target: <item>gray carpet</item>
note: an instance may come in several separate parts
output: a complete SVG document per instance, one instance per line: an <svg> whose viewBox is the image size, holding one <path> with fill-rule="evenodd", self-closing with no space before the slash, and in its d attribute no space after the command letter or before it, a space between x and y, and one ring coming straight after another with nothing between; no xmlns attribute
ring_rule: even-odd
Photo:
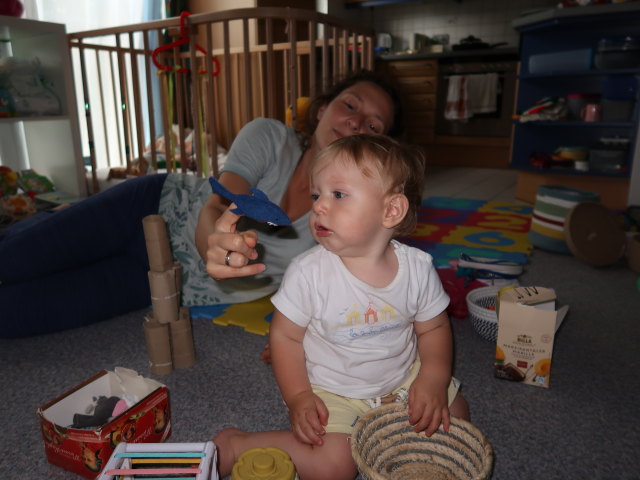
<svg viewBox="0 0 640 480"><path fill-rule="evenodd" d="M463 392L470 405L473 423L485 433L495 450L494 480L560 479L639 479L640 475L638 400L639 396L640 294L637 288L638 276L622 263L603 269L592 268L571 257L536 250L520 283L555 288L561 303L570 304L570 312L556 338L550 388L544 389L492 378L493 344L479 337L466 319L453 319L456 348L455 374L463 383ZM99 371L124 365L149 377L142 326L143 310L87 327L43 336L17 340L0 340L0 416L3 426L0 438L0 479L81 479L47 463L35 413L37 407ZM154 377L166 384L170 390L173 430L170 442L200 442L210 439L217 430L232 425L251 430L287 427L287 417L270 369L257 359L266 339L234 327L220 327L203 320L193 320L198 364L162 377Z"/></svg>

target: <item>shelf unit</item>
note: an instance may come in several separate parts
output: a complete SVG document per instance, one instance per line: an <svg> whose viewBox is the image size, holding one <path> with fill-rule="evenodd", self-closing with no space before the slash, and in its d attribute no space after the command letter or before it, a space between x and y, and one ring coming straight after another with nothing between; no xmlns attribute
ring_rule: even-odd
<svg viewBox="0 0 640 480"><path fill-rule="evenodd" d="M511 166L519 171L517 197L533 204L538 184L556 184L598 192L603 203L613 208L625 208L629 202L629 180L632 174L638 133L638 102L636 98L632 119L624 122L546 121L514 122L512 147ZM534 55L589 49L595 54L599 40L604 37L640 36L640 7L623 5L619 8L600 9L589 7L551 11L540 18L531 18L528 23L514 23L514 27L520 31L521 64L518 79L519 84L515 112L523 112L544 97L565 97L574 93L601 94L607 81L617 77L640 78L640 68L610 69L599 69L590 65L571 71L563 65L554 71L530 73L529 68L530 58ZM573 168L561 167L544 169L532 166L530 159L534 152L551 154L560 146L583 146L591 149L602 137L629 137L630 143L624 168L618 171L578 171ZM573 16L565 10L576 11Z"/></svg>
<svg viewBox="0 0 640 480"><path fill-rule="evenodd" d="M80 144L78 114L65 25L4 16L0 16L0 27L9 38L13 57L31 61L38 59L44 77L60 102L60 113L55 115L17 116L0 119L0 130L2 163L14 169L29 167L51 179L57 190L79 197L86 197L87 190Z"/></svg>

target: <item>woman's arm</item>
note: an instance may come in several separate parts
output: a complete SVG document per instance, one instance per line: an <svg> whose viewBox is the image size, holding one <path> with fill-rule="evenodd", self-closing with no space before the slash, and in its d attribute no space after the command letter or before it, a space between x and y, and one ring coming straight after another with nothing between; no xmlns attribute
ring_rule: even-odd
<svg viewBox="0 0 640 480"><path fill-rule="evenodd" d="M420 370L410 389L409 396L409 420L418 432L424 430L428 436L432 435L442 423L447 432L449 428L450 418L448 407L448 386L451 380L452 356L452 336L449 319L445 311L428 321L420 322L414 321L414 329L417 336L417 347L421 365Z"/></svg>
<svg viewBox="0 0 640 480"><path fill-rule="evenodd" d="M249 276L262 272L265 268L264 264L247 264L251 260L257 258L256 246L258 238L255 231L237 232L236 227L240 216L233 214L229 209L229 201L217 194L213 194L201 209L195 234L195 242L199 253L205 263L207 271L214 279L219 280L228 278ZM229 172L223 172L219 180L228 190L234 193L249 193L249 183L239 175ZM228 252L232 252L229 256L229 265L224 264Z"/></svg>
<svg viewBox="0 0 640 480"><path fill-rule="evenodd" d="M273 370L284 400L289 409L290 421L294 435L302 442L308 444L323 445L322 436L325 432L324 427L327 423L328 413L323 401L313 393L306 367L305 354L302 343L306 330L293 322L276 310L271 324L270 335L270 341L272 356Z"/></svg>

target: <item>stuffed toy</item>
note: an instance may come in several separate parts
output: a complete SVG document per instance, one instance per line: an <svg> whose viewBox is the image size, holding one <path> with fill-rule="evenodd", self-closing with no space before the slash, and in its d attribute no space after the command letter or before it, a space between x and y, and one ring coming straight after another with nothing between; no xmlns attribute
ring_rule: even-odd
<svg viewBox="0 0 640 480"><path fill-rule="evenodd" d="M227 189L213 177L209 177L209 181L214 193L216 193L233 202L237 206L230 211L239 215L245 215L255 220L267 223L273 226L281 226L290 225L291 221L286 214L280 207L269 200L264 192L256 188L250 188L253 195L241 194L234 194Z"/></svg>

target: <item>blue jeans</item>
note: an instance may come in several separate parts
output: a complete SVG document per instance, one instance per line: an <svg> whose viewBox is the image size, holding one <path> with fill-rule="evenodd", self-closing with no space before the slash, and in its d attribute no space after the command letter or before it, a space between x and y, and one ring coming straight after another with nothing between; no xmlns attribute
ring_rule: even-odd
<svg viewBox="0 0 640 480"><path fill-rule="evenodd" d="M0 338L11 338L41 334L86 325L150 305L147 274L149 268L142 222L145 216L157 213L161 191L166 175L151 175L129 180L62 210L54 212L42 212L17 223L0 234Z"/></svg>

